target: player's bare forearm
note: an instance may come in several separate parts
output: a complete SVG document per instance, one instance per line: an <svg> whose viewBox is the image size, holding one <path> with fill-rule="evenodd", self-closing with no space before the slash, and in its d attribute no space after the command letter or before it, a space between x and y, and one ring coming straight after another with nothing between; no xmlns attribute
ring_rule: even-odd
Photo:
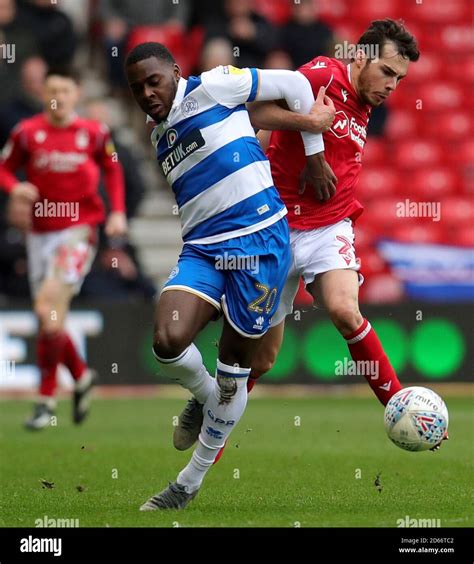
<svg viewBox="0 0 474 564"><path fill-rule="evenodd" d="M265 101L255 102L248 105L248 109L251 121L253 126L258 129L269 130L287 130L320 134L328 130L331 126L334 120L335 114L335 108L330 98L325 95L325 88L321 87L317 98L308 114L290 111L284 101Z"/></svg>
<svg viewBox="0 0 474 564"><path fill-rule="evenodd" d="M106 191L110 202L111 212L122 212L124 215L126 211L125 198L125 180L123 168L119 161L113 161L106 156L102 164L102 168L104 173L104 180Z"/></svg>
<svg viewBox="0 0 474 564"><path fill-rule="evenodd" d="M31 203L35 202L40 197L39 191L37 187L31 183L27 181L23 182L18 181L14 184L9 192L10 196L10 199L20 200L24 200Z"/></svg>
<svg viewBox="0 0 474 564"><path fill-rule="evenodd" d="M310 115L300 114L283 108L278 103L265 101L266 102L254 102L247 105L252 125L255 128L270 131L276 130L307 131L314 133L320 133L323 131L314 129L314 121Z"/></svg>

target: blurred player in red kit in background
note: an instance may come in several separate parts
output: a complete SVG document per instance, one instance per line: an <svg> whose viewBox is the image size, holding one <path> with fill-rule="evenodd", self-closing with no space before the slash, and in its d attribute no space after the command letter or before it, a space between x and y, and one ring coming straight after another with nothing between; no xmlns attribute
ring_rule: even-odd
<svg viewBox="0 0 474 564"><path fill-rule="evenodd" d="M90 268L95 254L97 225L105 220L104 205L98 193L100 171L103 171L111 208L105 228L108 237L123 236L127 230L125 211L123 172L115 151L107 126L96 121L81 119L75 112L80 93L78 82L74 75L66 70L48 72L44 87L44 112L20 122L12 132L0 159L0 187L9 194L9 215L11 223L27 232L27 246L29 277L35 312L38 318L37 361L41 376L39 395L33 415L26 423L28 429L40 429L49 425L55 409L56 372L60 363L67 367L75 381L73 419L75 423L80 423L87 414L94 374L79 355L75 345L65 330L65 322L72 298L80 289L82 283ZM25 169L28 182L20 182L14 174L19 169Z"/></svg>

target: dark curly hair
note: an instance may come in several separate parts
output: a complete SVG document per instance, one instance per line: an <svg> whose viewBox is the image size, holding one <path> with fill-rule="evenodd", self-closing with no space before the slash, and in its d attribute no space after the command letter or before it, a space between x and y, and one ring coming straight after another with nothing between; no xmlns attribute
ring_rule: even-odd
<svg viewBox="0 0 474 564"><path fill-rule="evenodd" d="M382 53L383 46L390 41L394 43L400 55L412 62L416 62L420 56L417 42L415 38L405 27L403 21L387 18L385 19L372 21L370 25L360 38L357 45L368 45L373 46L377 45L380 53Z"/></svg>
<svg viewBox="0 0 474 564"><path fill-rule="evenodd" d="M169 50L162 44L155 42L147 42L138 45L132 49L126 58L124 65L126 67L148 58L154 57L171 65L175 63L175 59Z"/></svg>

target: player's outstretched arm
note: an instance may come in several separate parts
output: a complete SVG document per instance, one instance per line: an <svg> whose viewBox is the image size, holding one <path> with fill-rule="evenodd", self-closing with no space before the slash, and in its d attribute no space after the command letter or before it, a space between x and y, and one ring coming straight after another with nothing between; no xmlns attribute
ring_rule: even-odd
<svg viewBox="0 0 474 564"><path fill-rule="evenodd" d="M315 101L311 84L305 75L297 71L258 69L252 68L240 69L230 66L225 67L221 66L206 72L201 75L202 84L208 94L220 104L228 107L232 107L254 101L284 100L288 108L295 115L300 114L305 115L309 114ZM324 145L321 133L317 134L301 131L306 155L316 154L324 150Z"/></svg>
<svg viewBox="0 0 474 564"><path fill-rule="evenodd" d="M221 66L206 72L201 75L202 84L209 95L215 99L218 103L228 107L235 107L241 104L257 101L267 101L284 100L291 112L287 112L293 120L305 117L311 120L313 116L308 117L315 103L312 86L307 77L298 71L278 70L263 70L252 68L240 69L230 66L225 67ZM316 198L324 201L330 198L335 192L335 185L337 181L331 169L324 159L324 143L321 133L311 133L303 130L301 134L307 159L307 168L305 172L303 186L310 183L315 191ZM323 105L328 107L324 111L336 114L333 104L325 94L325 89L319 89L316 103L318 108ZM283 108L276 107L276 111L286 112ZM266 124L274 126L278 124Z"/></svg>
<svg viewBox="0 0 474 564"><path fill-rule="evenodd" d="M247 105L252 125L256 129L268 131L278 130L303 131L316 134L322 133L328 130L331 126L334 120L336 111L333 102L326 94L326 89L323 85L319 91L316 99L308 114L299 114L289 110L285 101L276 101L254 102Z"/></svg>

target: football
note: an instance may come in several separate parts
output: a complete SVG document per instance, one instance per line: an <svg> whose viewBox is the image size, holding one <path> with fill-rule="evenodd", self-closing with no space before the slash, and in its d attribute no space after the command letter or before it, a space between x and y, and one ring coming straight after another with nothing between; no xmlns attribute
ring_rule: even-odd
<svg viewBox="0 0 474 564"><path fill-rule="evenodd" d="M402 449L410 451L422 451L430 449L437 445L443 438L448 428L449 419L447 407L440 396L428 388L414 386L405 388L396 393L390 400L385 408L384 421L386 431L391 441Z"/></svg>

